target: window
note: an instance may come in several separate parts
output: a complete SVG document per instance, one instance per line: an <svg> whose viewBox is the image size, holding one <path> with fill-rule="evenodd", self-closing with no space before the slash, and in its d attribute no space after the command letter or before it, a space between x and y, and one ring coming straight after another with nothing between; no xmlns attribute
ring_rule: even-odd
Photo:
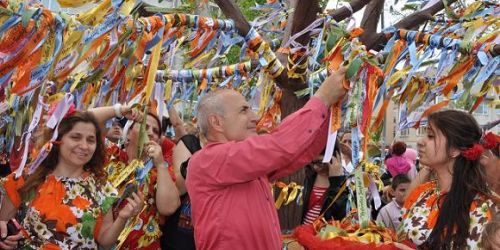
<svg viewBox="0 0 500 250"><path fill-rule="evenodd" d="M404 129L400 131L400 133L402 137L407 137L409 134L409 129Z"/></svg>
<svg viewBox="0 0 500 250"><path fill-rule="evenodd" d="M487 105L483 102L483 104L482 102L474 112L474 114L481 115L487 115L488 113L488 109Z"/></svg>
<svg viewBox="0 0 500 250"><path fill-rule="evenodd" d="M420 126L417 131L417 136L421 136L426 134L426 126Z"/></svg>

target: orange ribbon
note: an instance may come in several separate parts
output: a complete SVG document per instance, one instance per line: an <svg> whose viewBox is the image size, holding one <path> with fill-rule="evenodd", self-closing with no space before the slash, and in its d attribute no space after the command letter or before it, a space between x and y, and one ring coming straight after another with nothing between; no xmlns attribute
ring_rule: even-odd
<svg viewBox="0 0 500 250"><path fill-rule="evenodd" d="M464 61L466 62L461 63L450 72L446 77L439 79L438 84L443 84L448 83L445 87L442 92L444 95L448 95L449 92L457 85L459 81L463 76L474 64L474 60L471 56Z"/></svg>
<svg viewBox="0 0 500 250"><path fill-rule="evenodd" d="M416 124L412 127L417 128L420 126L420 122L422 118L426 117L430 114L440 109L448 104L450 100L445 100L441 102L430 107L426 110L423 113L421 117L416 123Z"/></svg>
<svg viewBox="0 0 500 250"><path fill-rule="evenodd" d="M389 91L384 97L384 100L382 105L379 111L376 119L372 127L373 129L373 131L377 131L380 125L381 125L382 119L383 119L387 108L390 100L390 98L393 94L393 90Z"/></svg>

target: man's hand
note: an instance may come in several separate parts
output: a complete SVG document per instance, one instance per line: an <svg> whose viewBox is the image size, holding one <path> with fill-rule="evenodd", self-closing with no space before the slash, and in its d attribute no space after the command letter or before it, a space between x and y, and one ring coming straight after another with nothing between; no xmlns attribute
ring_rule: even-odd
<svg viewBox="0 0 500 250"><path fill-rule="evenodd" d="M315 96L321 99L328 107L340 101L347 91L343 86L343 82L345 77L345 75L347 68L341 65L338 70L334 72L329 76L327 77L315 94Z"/></svg>

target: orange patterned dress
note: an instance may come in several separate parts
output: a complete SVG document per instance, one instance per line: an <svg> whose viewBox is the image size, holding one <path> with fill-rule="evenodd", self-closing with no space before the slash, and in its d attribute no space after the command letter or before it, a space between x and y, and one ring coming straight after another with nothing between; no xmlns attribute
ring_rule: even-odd
<svg viewBox="0 0 500 250"><path fill-rule="evenodd" d="M25 242L23 249L98 249L96 238L102 225L103 218L117 198L117 191L108 181L104 187L97 184L94 174L86 173L78 178L57 177L53 175L47 176L45 181L39 187L31 201L23 202L18 190L24 183L24 177L16 179L14 173L4 178L0 182L1 189L19 211L25 212L21 219L21 224L29 234L29 238Z"/></svg>
<svg viewBox="0 0 500 250"><path fill-rule="evenodd" d="M403 216L401 225L399 229L399 235L401 239L407 239L418 245L423 244L430 235L437 221L439 210L437 204L440 195L437 188L437 181L432 181L421 185L412 191L406 200L402 210ZM470 218L469 233L469 237L467 243L469 249L479 249L481 234L486 223L491 220L493 212L499 210L491 199L487 199L481 195L476 195L471 205L469 214Z"/></svg>

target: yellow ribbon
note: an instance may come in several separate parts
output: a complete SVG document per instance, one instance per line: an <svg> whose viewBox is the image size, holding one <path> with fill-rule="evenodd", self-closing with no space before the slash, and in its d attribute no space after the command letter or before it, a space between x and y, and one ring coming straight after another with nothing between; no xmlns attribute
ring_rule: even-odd
<svg viewBox="0 0 500 250"><path fill-rule="evenodd" d="M57 1L61 7L66 8L71 7L71 8L83 6L84 5L93 2L98 2L95 0L57 0Z"/></svg>
<svg viewBox="0 0 500 250"><path fill-rule="evenodd" d="M170 101L171 94L173 81L170 79L168 79L165 84L165 89L164 98L166 102Z"/></svg>
<svg viewBox="0 0 500 250"><path fill-rule="evenodd" d="M287 205L297 198L297 197L299 193L301 189L302 191L302 186L294 182L289 183L288 185L282 182L277 182L275 185L276 187L281 188L280 195L279 193L278 197L275 202L276 209L279 209L283 204Z"/></svg>
<svg viewBox="0 0 500 250"><path fill-rule="evenodd" d="M146 86L145 93L146 103L149 103L150 98L154 84L155 75L158 67L160 56L161 51L161 47L163 43L163 34L159 34L161 35L160 41L154 46L148 67L147 77L146 82Z"/></svg>
<svg viewBox="0 0 500 250"><path fill-rule="evenodd" d="M92 9L79 15L77 18L78 21L85 25L91 26L95 26L101 23L105 16L109 11L111 8L111 0L105 0L98 5L96 6Z"/></svg>
<svg viewBox="0 0 500 250"><path fill-rule="evenodd" d="M138 168L142 167L143 165L142 161L138 160L139 159L134 159L126 166L121 162L112 162L107 165L106 170L108 173L108 179L115 188L118 188L125 180L129 179L129 176Z"/></svg>
<svg viewBox="0 0 500 250"><path fill-rule="evenodd" d="M285 199L288 194L288 189L289 189L288 185L282 188L280 193L278 197L275 202L275 205L276 209L279 209L282 205Z"/></svg>
<svg viewBox="0 0 500 250"><path fill-rule="evenodd" d="M408 68L395 72L389 79L387 82L387 86L390 87L391 87L396 84L396 82L400 80L402 77L406 76L410 69L408 66Z"/></svg>

